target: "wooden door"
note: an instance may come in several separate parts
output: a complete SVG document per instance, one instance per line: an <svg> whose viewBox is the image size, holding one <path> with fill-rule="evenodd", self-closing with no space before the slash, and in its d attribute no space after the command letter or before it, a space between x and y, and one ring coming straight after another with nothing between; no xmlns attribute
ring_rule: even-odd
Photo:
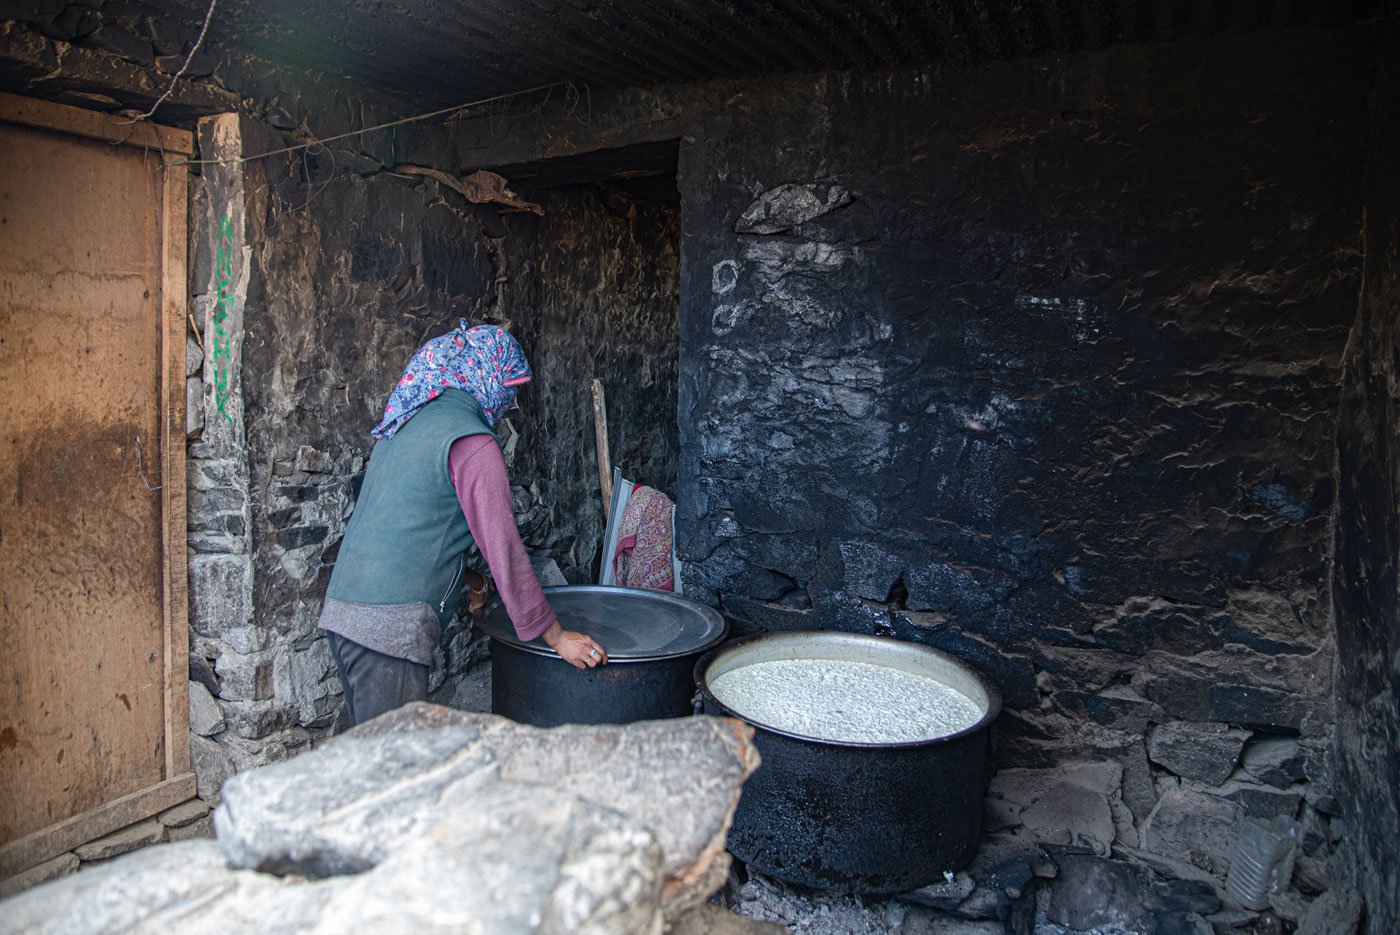
<svg viewBox="0 0 1400 935"><path fill-rule="evenodd" d="M0 877L13 873L190 797L184 523L184 370L186 169L164 165L190 154L190 134L151 126L118 126L110 116L0 95L0 394L6 414L0 429L0 711Z"/></svg>

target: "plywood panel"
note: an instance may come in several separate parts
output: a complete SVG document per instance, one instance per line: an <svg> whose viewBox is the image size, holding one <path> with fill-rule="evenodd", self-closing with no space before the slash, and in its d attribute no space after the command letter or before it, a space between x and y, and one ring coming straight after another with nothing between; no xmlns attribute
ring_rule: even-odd
<svg viewBox="0 0 1400 935"><path fill-rule="evenodd" d="M150 486L161 484L161 178L141 150L10 125L0 126L0 397L6 400L7 419L0 428L0 677L0 844L159 783L165 776L166 638L160 492L149 490L138 470L136 437L140 438Z"/></svg>

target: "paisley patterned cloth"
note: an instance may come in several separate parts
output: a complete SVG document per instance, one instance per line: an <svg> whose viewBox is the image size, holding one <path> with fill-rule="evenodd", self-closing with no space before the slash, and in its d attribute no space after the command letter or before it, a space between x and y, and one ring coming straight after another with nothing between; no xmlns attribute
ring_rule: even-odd
<svg viewBox="0 0 1400 935"><path fill-rule="evenodd" d="M616 584L624 587L674 592L672 511L674 504L665 494L646 486L637 486L623 510L619 523L619 539L613 563Z"/></svg>
<svg viewBox="0 0 1400 935"><path fill-rule="evenodd" d="M449 387L467 391L478 401L489 426L511 406L519 386L532 379L532 372L518 343L508 332L498 326L482 325L469 328L464 319L459 319L459 327L440 337L427 341L413 356L387 402L382 420L370 433L378 439L390 438L424 405Z"/></svg>

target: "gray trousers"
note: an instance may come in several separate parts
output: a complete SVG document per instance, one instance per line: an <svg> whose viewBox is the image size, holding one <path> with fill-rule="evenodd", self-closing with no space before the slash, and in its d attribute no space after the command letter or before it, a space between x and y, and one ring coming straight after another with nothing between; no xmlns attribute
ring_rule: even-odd
<svg viewBox="0 0 1400 935"><path fill-rule="evenodd" d="M423 665L377 652L332 632L328 634L329 644L342 684L351 724L357 725L410 702L427 700L429 669Z"/></svg>

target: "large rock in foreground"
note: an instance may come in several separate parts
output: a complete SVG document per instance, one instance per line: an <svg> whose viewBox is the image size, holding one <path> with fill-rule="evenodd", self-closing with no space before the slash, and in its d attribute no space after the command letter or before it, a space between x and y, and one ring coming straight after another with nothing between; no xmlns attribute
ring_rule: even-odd
<svg viewBox="0 0 1400 935"><path fill-rule="evenodd" d="M616 813L645 830L660 845L666 882L663 893L668 915L699 903L722 884L728 868L725 840L744 780L759 764L750 729L736 721L710 718L675 719L626 725L572 726L543 730L492 716L417 704L394 711L298 758L237 776L224 786L224 805L215 816L219 842L233 867L315 876L351 872L371 866L447 814L476 811L475 801L487 790L504 784L527 798L543 787L581 800L601 812Z"/></svg>
<svg viewBox="0 0 1400 935"><path fill-rule="evenodd" d="M717 889L729 867L724 842L743 780L759 765L749 729L735 721L699 718L602 727L529 728L495 717L416 704L370 723L293 760L241 774L228 783L215 821L219 841L157 846L25 893L5 904L0 932L94 933L133 929L180 933L335 932L356 929L404 931L657 933Z"/></svg>

